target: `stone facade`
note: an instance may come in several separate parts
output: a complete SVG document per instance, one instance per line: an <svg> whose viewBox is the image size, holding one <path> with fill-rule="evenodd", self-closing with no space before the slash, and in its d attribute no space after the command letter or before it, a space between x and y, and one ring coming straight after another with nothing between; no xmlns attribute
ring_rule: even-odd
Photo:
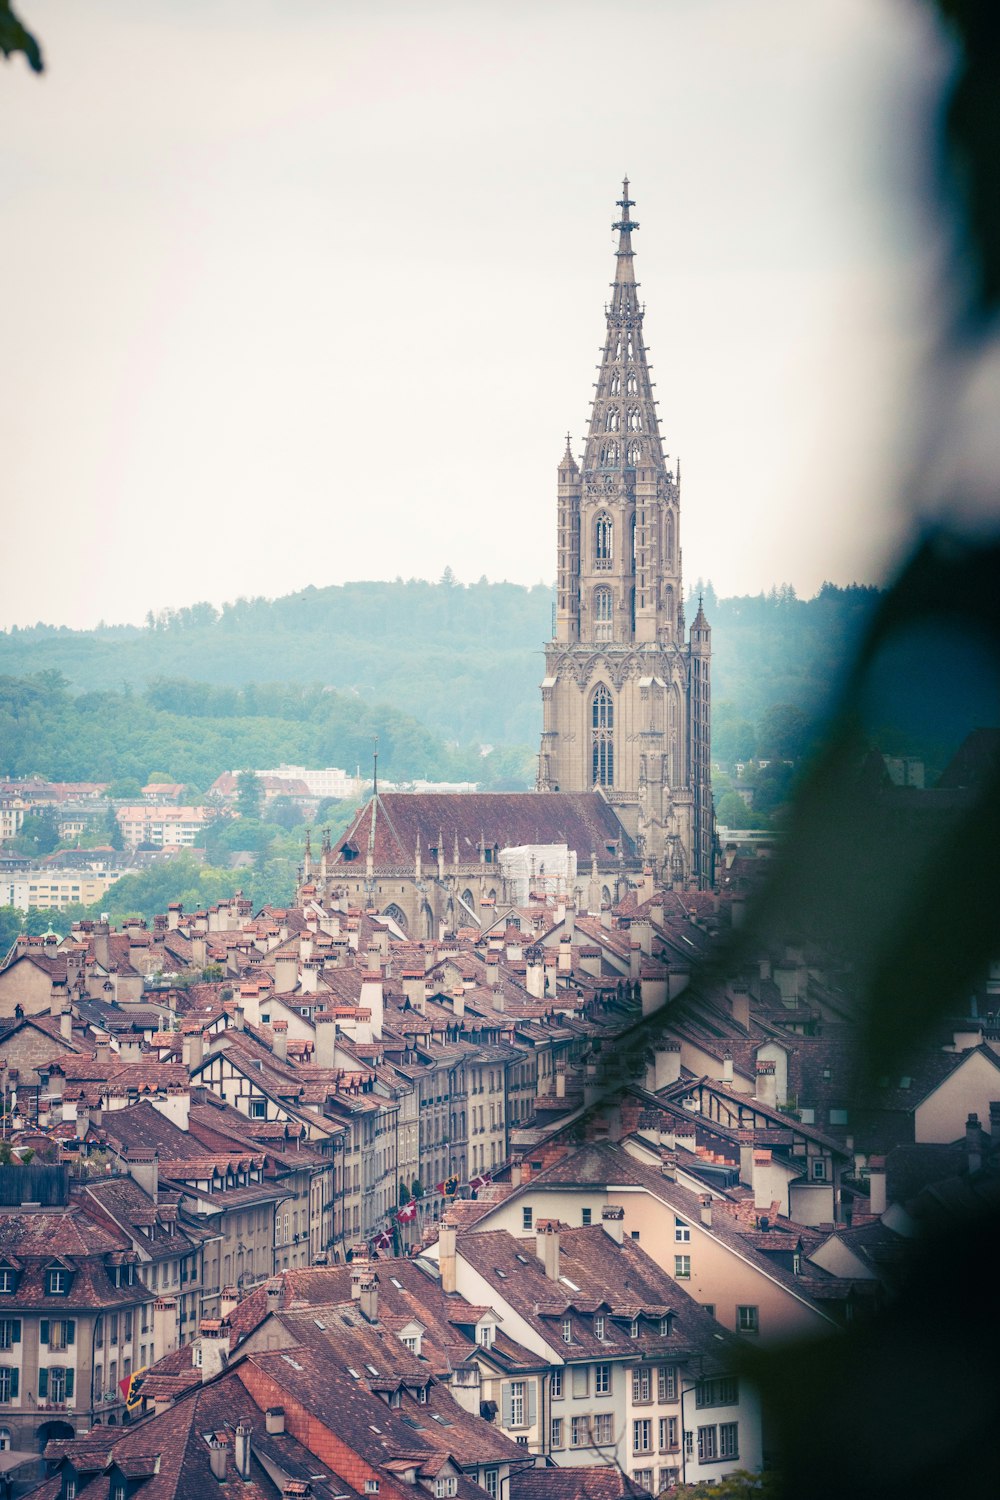
<svg viewBox="0 0 1000 1500"><path fill-rule="evenodd" d="M599 789L612 805L627 830L667 883L708 887L714 875L714 829L710 784L710 629L701 607L687 637L685 633L680 542L680 467L669 468L663 451L643 336L643 312L633 268L631 201L626 180L622 199L616 274L607 314L607 332L581 469L572 453L569 438L558 472L558 576L555 638L547 645L538 790L568 792Z"/></svg>

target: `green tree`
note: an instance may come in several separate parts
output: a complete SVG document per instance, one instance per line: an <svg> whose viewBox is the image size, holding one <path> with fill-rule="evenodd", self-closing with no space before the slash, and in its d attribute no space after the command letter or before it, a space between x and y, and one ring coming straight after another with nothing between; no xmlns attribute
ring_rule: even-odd
<svg viewBox="0 0 1000 1500"><path fill-rule="evenodd" d="M7 953L22 929L23 915L18 909L12 906L0 906L0 962Z"/></svg>
<svg viewBox="0 0 1000 1500"><path fill-rule="evenodd" d="M31 855L45 855L54 851L60 842L58 824L54 810L50 808L44 808L40 812L27 814L24 818L15 845L24 853Z"/></svg>
<svg viewBox="0 0 1000 1500"><path fill-rule="evenodd" d="M123 776L112 781L107 789L106 795L109 799L127 801L141 800L142 796L142 784L136 776Z"/></svg>
<svg viewBox="0 0 1000 1500"><path fill-rule="evenodd" d="M263 789L260 778L251 770L243 770L237 776L237 800L236 805L240 818L260 819L263 800Z"/></svg>

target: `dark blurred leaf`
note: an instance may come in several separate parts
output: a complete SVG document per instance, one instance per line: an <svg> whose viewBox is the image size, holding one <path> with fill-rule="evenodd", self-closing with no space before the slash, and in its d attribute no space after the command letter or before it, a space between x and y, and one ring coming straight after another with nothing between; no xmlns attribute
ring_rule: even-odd
<svg viewBox="0 0 1000 1500"><path fill-rule="evenodd" d="M44 70L41 50L36 39L24 26L13 12L8 0L0 0L0 51L8 58L15 53L20 52L24 54L32 70L38 73Z"/></svg>

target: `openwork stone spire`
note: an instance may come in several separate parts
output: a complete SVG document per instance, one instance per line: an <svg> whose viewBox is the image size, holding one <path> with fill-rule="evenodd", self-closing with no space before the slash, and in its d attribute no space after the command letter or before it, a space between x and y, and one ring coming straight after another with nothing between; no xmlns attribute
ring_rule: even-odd
<svg viewBox="0 0 1000 1500"><path fill-rule="evenodd" d="M623 182L623 197L617 201L623 216L611 226L620 233L611 301L606 308L607 332L587 437L584 473L623 474L649 464L663 468L663 455L643 337L643 310L638 297L639 286L635 279L632 234L640 225L629 216L635 202L630 198L628 177Z"/></svg>

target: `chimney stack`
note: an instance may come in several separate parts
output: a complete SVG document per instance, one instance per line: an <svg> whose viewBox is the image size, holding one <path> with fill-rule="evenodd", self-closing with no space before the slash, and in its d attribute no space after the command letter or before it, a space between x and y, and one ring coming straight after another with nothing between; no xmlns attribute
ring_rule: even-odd
<svg viewBox="0 0 1000 1500"><path fill-rule="evenodd" d="M970 1112L967 1119L966 1128L966 1144L968 1171L972 1173L978 1171L982 1165L982 1134L978 1114Z"/></svg>
<svg viewBox="0 0 1000 1500"><path fill-rule="evenodd" d="M619 1245L623 1243L624 1233L624 1210L622 1206L609 1205L602 1208L602 1226L605 1232Z"/></svg>
<svg viewBox="0 0 1000 1500"><path fill-rule="evenodd" d="M287 1062L288 1023L284 1020L276 1020L271 1023L272 1035L272 1052L275 1059L281 1062Z"/></svg>
<svg viewBox="0 0 1000 1500"><path fill-rule="evenodd" d="M213 1434L209 1440L210 1464L212 1475L220 1484L226 1481L228 1442L221 1434Z"/></svg>
<svg viewBox="0 0 1000 1500"><path fill-rule="evenodd" d="M732 1085L734 1081L734 1070L732 1054L727 1049L723 1056L722 1071L722 1083Z"/></svg>
<svg viewBox="0 0 1000 1500"><path fill-rule="evenodd" d="M266 1411L266 1431L268 1435L282 1435L285 1431L285 1412L283 1407L269 1407Z"/></svg>
<svg viewBox="0 0 1000 1500"><path fill-rule="evenodd" d="M374 1324L378 1323L378 1276L373 1270L360 1282L359 1293L359 1309L362 1315L369 1323Z"/></svg>
<svg viewBox="0 0 1000 1500"><path fill-rule="evenodd" d="M711 1228L713 1211L711 1195L702 1195L699 1200L700 1204L700 1215L702 1224Z"/></svg>
<svg viewBox="0 0 1000 1500"><path fill-rule="evenodd" d="M439 1261L442 1291L446 1294L455 1293L457 1289L457 1230L455 1225L442 1221L439 1227Z"/></svg>
<svg viewBox="0 0 1000 1500"><path fill-rule="evenodd" d="M252 1427L248 1419L244 1418L240 1420L236 1428L234 1451L234 1461L240 1477L244 1482L249 1482L251 1470L251 1447Z"/></svg>
<svg viewBox="0 0 1000 1500"><path fill-rule="evenodd" d="M536 1251L538 1259L542 1262L547 1279L558 1282L560 1274L560 1244L559 1223L558 1219L543 1219L536 1222Z"/></svg>
<svg viewBox="0 0 1000 1500"><path fill-rule="evenodd" d="M315 1044L313 1061L316 1066L328 1069L335 1068L335 1057L337 1026L335 1018L329 1012L317 1012L314 1016Z"/></svg>

